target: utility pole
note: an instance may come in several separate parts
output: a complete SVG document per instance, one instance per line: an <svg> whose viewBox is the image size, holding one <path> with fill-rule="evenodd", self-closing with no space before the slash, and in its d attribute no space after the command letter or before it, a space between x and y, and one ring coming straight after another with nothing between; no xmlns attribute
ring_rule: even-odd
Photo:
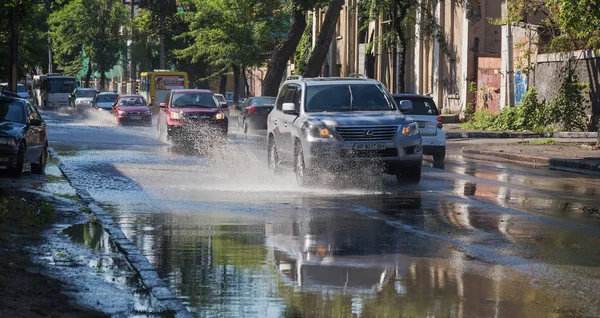
<svg viewBox="0 0 600 318"><path fill-rule="evenodd" d="M9 91L16 92L18 75L18 36L18 28L16 16L16 12L17 8L12 8L9 17L10 36L9 49L9 76L8 81L9 87Z"/></svg>

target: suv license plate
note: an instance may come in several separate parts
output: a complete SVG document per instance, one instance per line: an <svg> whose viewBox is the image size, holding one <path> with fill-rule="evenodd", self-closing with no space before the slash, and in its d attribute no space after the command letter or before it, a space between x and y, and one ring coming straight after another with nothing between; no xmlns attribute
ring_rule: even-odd
<svg viewBox="0 0 600 318"><path fill-rule="evenodd" d="M418 127L420 128L424 128L425 126L425 122L418 122Z"/></svg>
<svg viewBox="0 0 600 318"><path fill-rule="evenodd" d="M143 118L140 116L130 116L129 119L132 120L140 120Z"/></svg>
<svg viewBox="0 0 600 318"><path fill-rule="evenodd" d="M379 150L385 150L386 146L387 145L379 143L377 144L354 144L353 146L353 150L357 151L361 151L366 150L366 151Z"/></svg>

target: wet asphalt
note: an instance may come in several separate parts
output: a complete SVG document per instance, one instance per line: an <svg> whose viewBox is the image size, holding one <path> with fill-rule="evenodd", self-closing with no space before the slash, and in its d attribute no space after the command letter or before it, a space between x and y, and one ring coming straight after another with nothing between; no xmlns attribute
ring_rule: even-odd
<svg viewBox="0 0 600 318"><path fill-rule="evenodd" d="M93 198L109 212L128 238L140 249L170 288L195 315L203 317L415 317L434 316L503 317L600 316L600 177L529 168L463 158L460 151L464 141L449 141L445 168L434 168L426 158L422 182L417 186L400 185L391 177L324 178L323 183L310 188L299 187L291 170L274 177L266 167L266 145L262 134L239 135L232 119L227 144L212 151L192 151L158 141L156 127L117 127L111 115L97 111L85 119L54 111L44 111L52 147L67 165L77 169L71 182L85 186Z"/></svg>

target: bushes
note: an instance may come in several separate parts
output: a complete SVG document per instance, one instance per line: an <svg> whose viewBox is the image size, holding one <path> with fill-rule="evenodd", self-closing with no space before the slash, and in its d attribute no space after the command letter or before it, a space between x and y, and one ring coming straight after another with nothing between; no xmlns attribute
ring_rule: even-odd
<svg viewBox="0 0 600 318"><path fill-rule="evenodd" d="M482 110L475 113L467 123L463 124L462 128L481 130L510 131L526 131L542 132L555 130L572 131L586 131L587 117L585 113L584 96L587 86L579 82L577 75L572 68L566 66L561 70L562 74L561 85L557 94L548 104L539 101L538 95L535 87L530 87L519 106L503 108L497 116L487 110Z"/></svg>

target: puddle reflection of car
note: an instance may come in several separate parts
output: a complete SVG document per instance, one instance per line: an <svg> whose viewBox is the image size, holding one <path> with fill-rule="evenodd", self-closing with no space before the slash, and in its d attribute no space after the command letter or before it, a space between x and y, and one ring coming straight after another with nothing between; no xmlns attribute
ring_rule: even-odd
<svg viewBox="0 0 600 318"><path fill-rule="evenodd" d="M113 106L118 98L120 96L116 93L108 92L101 92L95 97L92 103L93 107L98 110L102 110L112 112Z"/></svg>
<svg viewBox="0 0 600 318"><path fill-rule="evenodd" d="M228 130L228 120L221 107L210 90L184 89L171 91L164 102L159 104L161 108L158 118L157 129L161 140L171 139L175 141L185 139L194 139L205 136L210 139L214 137L222 137L226 138Z"/></svg>
<svg viewBox="0 0 600 318"><path fill-rule="evenodd" d="M46 126L41 116L38 111L34 106L24 99L0 96L0 167L7 170L8 174L12 176L17 177L21 175L25 164L30 164L32 173L39 174L43 174L45 169L47 158L47 147Z"/></svg>
<svg viewBox="0 0 600 318"><path fill-rule="evenodd" d="M132 125L140 125L151 126L152 122L152 113L145 100L142 95L123 95L118 98L113 108L113 112L119 125L131 124Z"/></svg>
<svg viewBox="0 0 600 318"><path fill-rule="evenodd" d="M240 105L236 107L240 112L237 117L237 123L238 131L242 129L245 135L252 130L267 130L267 124L268 116L275 104L276 97L251 97L247 99Z"/></svg>

